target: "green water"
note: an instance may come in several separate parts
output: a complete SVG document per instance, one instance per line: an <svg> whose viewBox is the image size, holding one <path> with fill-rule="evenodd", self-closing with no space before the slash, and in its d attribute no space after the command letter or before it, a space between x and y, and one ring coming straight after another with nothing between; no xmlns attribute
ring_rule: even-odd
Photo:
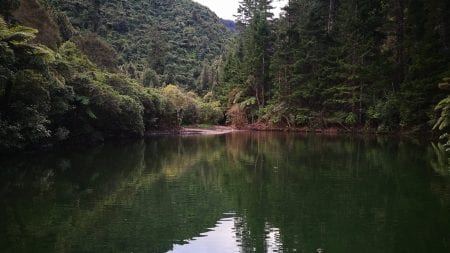
<svg viewBox="0 0 450 253"><path fill-rule="evenodd" d="M319 252L378 252L382 253L407 252L450 252L450 174L445 158L428 142L382 138L336 137L260 133L237 133L223 136L159 137L132 143L111 143L92 148L75 148L36 154L25 154L0 158L0 252L219 252Z"/></svg>

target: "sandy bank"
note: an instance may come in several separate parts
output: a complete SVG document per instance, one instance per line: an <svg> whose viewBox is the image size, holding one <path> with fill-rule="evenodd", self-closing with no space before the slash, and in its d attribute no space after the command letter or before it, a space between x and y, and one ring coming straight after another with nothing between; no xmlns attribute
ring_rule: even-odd
<svg viewBox="0 0 450 253"><path fill-rule="evenodd" d="M209 128L204 128L186 127L182 128L180 132L183 135L216 135L225 134L233 132L240 131L231 127L221 126L214 126Z"/></svg>

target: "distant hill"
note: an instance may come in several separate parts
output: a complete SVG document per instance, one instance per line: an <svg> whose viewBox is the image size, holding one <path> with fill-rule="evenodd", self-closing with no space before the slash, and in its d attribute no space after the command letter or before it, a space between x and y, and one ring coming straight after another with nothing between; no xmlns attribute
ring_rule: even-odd
<svg viewBox="0 0 450 253"><path fill-rule="evenodd" d="M221 53L225 44L230 37L231 33L214 13L207 8L190 0L137 0L131 1L109 0L47 0L48 4L54 8L66 14L75 28L80 31L97 34L111 44L118 54L118 62L121 69L129 73L131 77L139 79L148 68L155 70L162 83L175 83L190 89L195 89L203 65L211 61Z"/></svg>
<svg viewBox="0 0 450 253"><path fill-rule="evenodd" d="M221 19L222 24L230 31L234 33L235 32L237 31L236 27L236 23L232 20Z"/></svg>

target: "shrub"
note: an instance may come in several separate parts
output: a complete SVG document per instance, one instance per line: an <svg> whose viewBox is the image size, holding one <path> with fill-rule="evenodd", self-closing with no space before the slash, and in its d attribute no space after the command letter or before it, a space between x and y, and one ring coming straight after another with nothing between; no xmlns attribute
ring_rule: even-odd
<svg viewBox="0 0 450 253"><path fill-rule="evenodd" d="M355 113L351 112L350 112L345 119L345 124L349 126L355 126L357 123L357 115Z"/></svg>
<svg viewBox="0 0 450 253"><path fill-rule="evenodd" d="M212 101L214 102L209 102L201 103L200 111L201 119L201 123L212 124L218 124L224 117L223 111L218 101Z"/></svg>
<svg viewBox="0 0 450 253"><path fill-rule="evenodd" d="M102 133L104 137L121 136L141 136L144 134L143 111L142 105L132 98L128 96L122 95L111 87L95 80L89 76L80 74L72 80L68 84L74 87L75 92L78 97L84 98L85 102L81 103L81 107L85 107L83 114L81 115L84 119L82 121L86 122L96 130ZM76 122L73 127L76 127Z"/></svg>
<svg viewBox="0 0 450 253"><path fill-rule="evenodd" d="M175 85L168 85L160 89L161 95L167 99L172 108L173 107L175 111L177 116L177 120L179 125L186 124L195 124L199 123L210 124L217 124L223 117L223 113L219 102L215 101L211 101L208 96L203 100L196 94L192 92L187 92Z"/></svg>
<svg viewBox="0 0 450 253"><path fill-rule="evenodd" d="M170 127L176 125L176 115L174 108L170 108L170 104L164 99L162 95L158 93L158 90L144 87L135 81L128 78L122 75L116 74L107 74L105 77L105 82L121 94L129 96L140 102L143 108L143 118L146 131L154 129Z"/></svg>

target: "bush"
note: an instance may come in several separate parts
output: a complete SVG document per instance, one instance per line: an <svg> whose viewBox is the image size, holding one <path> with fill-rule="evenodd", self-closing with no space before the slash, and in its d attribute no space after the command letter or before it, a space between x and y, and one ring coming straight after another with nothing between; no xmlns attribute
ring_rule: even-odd
<svg viewBox="0 0 450 253"><path fill-rule="evenodd" d="M214 101L214 102L201 103L200 111L201 117L201 123L212 124L219 124L219 123L224 117L223 111L218 101Z"/></svg>
<svg viewBox="0 0 450 253"><path fill-rule="evenodd" d="M198 99L192 94L187 93L182 89L174 85L168 85L161 89L163 96L167 98L170 104L172 105L176 112L178 125L186 124L190 124L197 123L199 118L199 105L196 100Z"/></svg>
<svg viewBox="0 0 450 253"><path fill-rule="evenodd" d="M140 102L143 107L143 118L146 131L154 129L170 127L176 125L176 113L173 107L172 109L170 104L156 89L146 88L135 81L128 78L122 75L116 74L107 74L105 77L105 82L121 94L129 96Z"/></svg>
<svg viewBox="0 0 450 253"><path fill-rule="evenodd" d="M310 110L306 109L300 109L302 108L298 109L297 110L295 117L295 124L298 126L306 126L310 127L311 125L311 114Z"/></svg>
<svg viewBox="0 0 450 253"><path fill-rule="evenodd" d="M345 119L345 124L349 126L355 126L357 123L357 115L355 113L351 112L350 112Z"/></svg>
<svg viewBox="0 0 450 253"><path fill-rule="evenodd" d="M223 117L222 111L220 107L220 103L216 101L212 101L207 97L204 99L207 101L203 101L199 96L192 92L187 92L175 85L168 85L160 89L162 96L166 98L174 109L177 116L177 120L179 125L185 125L201 123L208 124L217 124Z"/></svg>
<svg viewBox="0 0 450 253"><path fill-rule="evenodd" d="M393 94L391 94L386 96L384 100L380 101L374 106L370 107L367 113L369 120L370 124L373 125L378 126L379 131L390 131L394 130L399 127L400 121L400 112L399 110L400 106L400 102L398 98Z"/></svg>
<svg viewBox="0 0 450 253"><path fill-rule="evenodd" d="M49 80L39 73L32 70L24 70L18 72L13 83L12 92L7 107L3 112L2 117L0 139L2 143L2 148L22 148L28 145L36 145L46 142L51 135L48 116L50 108ZM6 102L0 101L3 105Z"/></svg>
<svg viewBox="0 0 450 253"><path fill-rule="evenodd" d="M85 118L81 121L88 123L95 131L102 133L104 137L123 136L143 136L144 132L143 111L142 105L134 99L128 96L122 95L111 87L95 80L86 75L79 75L72 80L68 84L74 87L75 92L77 96L86 100L78 107L83 108L81 117ZM74 127L79 123L75 122Z"/></svg>

